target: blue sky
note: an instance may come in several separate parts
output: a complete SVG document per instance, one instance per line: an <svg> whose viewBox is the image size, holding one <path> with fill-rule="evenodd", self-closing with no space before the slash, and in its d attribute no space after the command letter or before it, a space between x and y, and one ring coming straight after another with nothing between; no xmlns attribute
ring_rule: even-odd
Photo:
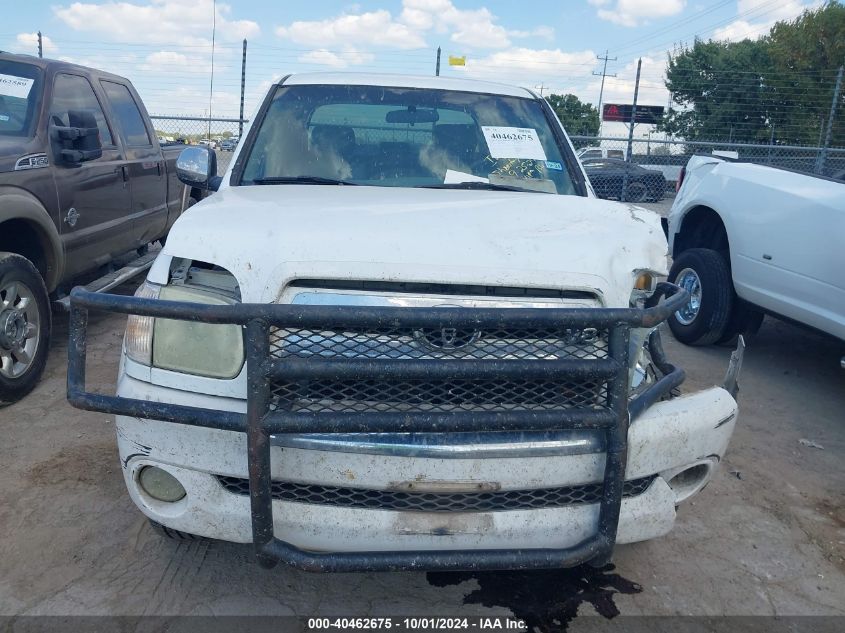
<svg viewBox="0 0 845 633"><path fill-rule="evenodd" d="M735 40L763 35L776 20L794 18L805 8L819 4L810 0L539 0L521 2L497 0L287 1L232 0L216 2L215 72L212 111L215 116L237 116L239 103L241 40L248 38L247 113L251 112L272 80L297 71L338 70L433 74L436 47L443 49L442 74L509 82L555 92L571 92L592 103L598 103L601 63L596 57L609 50L608 72L617 76L606 80L604 102L631 102L637 57L643 57L640 103L666 105L668 97L662 82L667 50L697 37ZM15 11L6 13L0 32L0 50L36 53L34 32L41 30L45 37L45 55L94 65L131 78L152 113L202 115L209 109L213 0L127 0L123 2L84 0L74 2L32 0L15 4ZM450 55L467 56L466 67L449 67L445 60Z"/></svg>

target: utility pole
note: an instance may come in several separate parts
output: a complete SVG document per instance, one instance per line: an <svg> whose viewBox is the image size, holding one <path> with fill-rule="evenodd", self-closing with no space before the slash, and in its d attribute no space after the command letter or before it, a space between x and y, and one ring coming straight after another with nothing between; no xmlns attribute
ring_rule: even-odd
<svg viewBox="0 0 845 633"><path fill-rule="evenodd" d="M617 74L607 75L607 65L608 61L616 61L618 57L610 58L608 56L608 52L607 49L604 57L597 56L597 59L604 62L602 73L595 72L591 73L595 76L602 76L598 106L599 117L600 119L599 136L601 135L602 113L603 91L605 82L605 78L609 76L615 78Z"/></svg>
<svg viewBox="0 0 845 633"><path fill-rule="evenodd" d="M441 48L438 46L436 54L436 76L440 76L440 72L441 52Z"/></svg>
<svg viewBox="0 0 845 633"><path fill-rule="evenodd" d="M544 90L549 88L549 86L545 86L544 83L540 82L542 83L538 86L534 87L539 90L541 99L543 96L543 92Z"/></svg>
<svg viewBox="0 0 845 633"><path fill-rule="evenodd" d="M629 133L628 138L626 157L626 167L623 182L621 201L626 203L627 199L630 167L632 159L633 135L636 119L636 112L640 79L642 61L640 57L638 63L635 84L635 88L632 107Z"/></svg>
<svg viewBox="0 0 845 633"><path fill-rule="evenodd" d="M211 129L212 103L213 91L214 65L215 40L216 36L216 0L213 1L213 7L212 43L211 58L211 74L210 81L209 102L207 128L207 137L210 141Z"/></svg>
<svg viewBox="0 0 845 633"><path fill-rule="evenodd" d="M38 42L38 57L41 58L43 57L43 49L42 34L39 29L37 34Z"/></svg>
<svg viewBox="0 0 845 633"><path fill-rule="evenodd" d="M242 58L241 81L240 107L239 122L239 139L243 134L245 87L245 76L247 52L247 40L246 37L243 41Z"/></svg>
<svg viewBox="0 0 845 633"><path fill-rule="evenodd" d="M833 95L829 117L828 117L824 140L821 151L818 157L815 170L816 174L822 174L826 160L828 148L831 140L833 123L836 113L837 106L841 93L843 74L845 67L840 66L838 72Z"/></svg>

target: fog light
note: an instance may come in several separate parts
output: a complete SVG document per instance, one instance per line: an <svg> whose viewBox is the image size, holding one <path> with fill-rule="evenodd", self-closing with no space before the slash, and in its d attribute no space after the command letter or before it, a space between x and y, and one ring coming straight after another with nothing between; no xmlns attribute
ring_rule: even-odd
<svg viewBox="0 0 845 633"><path fill-rule="evenodd" d="M140 471L138 477L139 484L146 494L155 499L165 502L174 502L178 501L186 496L186 491L179 481L172 475L166 471L160 468L152 466L145 466Z"/></svg>
<svg viewBox="0 0 845 633"><path fill-rule="evenodd" d="M711 464L708 462L694 465L681 471L669 479L668 484L672 489L676 496L676 503L679 503L691 497L701 489L708 479L711 471Z"/></svg>

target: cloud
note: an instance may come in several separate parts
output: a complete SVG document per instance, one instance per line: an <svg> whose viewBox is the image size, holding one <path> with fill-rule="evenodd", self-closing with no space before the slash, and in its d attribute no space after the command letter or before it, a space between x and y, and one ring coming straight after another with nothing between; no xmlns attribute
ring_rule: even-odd
<svg viewBox="0 0 845 633"><path fill-rule="evenodd" d="M345 68L352 65L368 63L374 61L374 54L352 50L345 51L337 53L324 49L317 49L319 50L310 51L302 55L298 58L300 62L328 66L334 68Z"/></svg>
<svg viewBox="0 0 845 633"><path fill-rule="evenodd" d="M364 44L403 49L423 48L426 41L410 27L394 20L390 13L384 9L355 15L346 14L333 18L317 21L296 21L287 26L280 26L275 31L278 36L305 46L324 47L353 47Z"/></svg>
<svg viewBox="0 0 845 633"><path fill-rule="evenodd" d="M372 49L381 47L407 50L427 47L426 36L431 33L447 37L451 43L468 50L491 49L505 49L512 46L512 39L535 37L545 39L553 39L554 30L544 25L528 30L509 30L500 24L497 16L485 7L474 9L458 9L451 0L403 0L402 9L397 16L384 9L361 13L349 12L324 20L298 21L277 27L276 34L280 37L304 46L311 46L328 50L336 48ZM326 60L330 57L320 54Z"/></svg>
<svg viewBox="0 0 845 633"><path fill-rule="evenodd" d="M555 32L553 28L546 26L541 26L529 31L521 30L511 30L507 32L511 37L518 38L539 38L547 40L553 40L554 38Z"/></svg>
<svg viewBox="0 0 845 633"><path fill-rule="evenodd" d="M21 52L32 54L37 54L38 46L38 33L20 33L16 35L17 49ZM42 34L42 48L44 53L47 54L57 51L58 47L54 43L48 36Z"/></svg>
<svg viewBox="0 0 845 633"><path fill-rule="evenodd" d="M612 6L610 0L589 0L590 4L598 8L597 15L600 19L605 20L624 27L634 27L639 26L653 19L665 18L679 13L686 7L686 0L616 0L616 5Z"/></svg>
<svg viewBox="0 0 845 633"><path fill-rule="evenodd" d="M75 2L67 6L54 7L53 11L57 18L74 30L94 33L105 40L137 44L181 44L185 46L210 46L213 17L216 17L216 36L223 41L234 41L259 35L260 26L255 21L230 19L232 10L230 5L218 2L216 6L216 16L213 12L213 0L151 0L147 3L141 4L113 1L100 4Z"/></svg>
<svg viewBox="0 0 845 633"><path fill-rule="evenodd" d="M818 1L806 3L799 0L781 0L773 5L770 0L738 0L737 11L737 19L729 24L714 31L712 38L716 40L739 41L745 39L756 39L767 34L772 26L778 21L791 20L797 17L805 10L815 8L822 4Z"/></svg>
<svg viewBox="0 0 845 633"><path fill-rule="evenodd" d="M456 29L449 38L452 42L472 48L505 48L511 45L508 31L500 25L494 23L492 16L486 8L475 12L459 12L464 14L471 13L478 17L470 17L458 19L451 23L445 23Z"/></svg>
<svg viewBox="0 0 845 633"><path fill-rule="evenodd" d="M547 83L561 83L570 81L575 78L591 76L596 54L592 50L568 52L557 49L536 49L521 47L514 47L509 49L496 52L482 58L468 57L466 66L459 70L468 76L481 79L521 84L525 85L527 80L532 84L541 81Z"/></svg>
<svg viewBox="0 0 845 633"><path fill-rule="evenodd" d="M172 51L162 50L147 55L143 62L138 67L140 70L158 73L164 73L171 72L177 69L181 72L190 72L208 74L208 63L206 58L195 55L188 55L181 53Z"/></svg>

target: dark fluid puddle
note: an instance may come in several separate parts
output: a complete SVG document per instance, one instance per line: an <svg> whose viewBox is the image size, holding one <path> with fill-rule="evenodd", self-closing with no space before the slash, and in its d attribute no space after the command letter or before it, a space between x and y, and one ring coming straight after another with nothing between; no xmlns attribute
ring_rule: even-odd
<svg viewBox="0 0 845 633"><path fill-rule="evenodd" d="M614 618L620 613L613 600L617 593L629 595L641 593L643 587L612 572L615 568L614 564L599 568L585 565L576 568L538 571L468 572L451 573L447 572L428 572L427 579L430 584L437 587L453 586L469 580L476 580L480 587L464 597L463 604L478 604L488 607L504 607L510 609L516 617L524 621L529 631L549 632L566 630L570 622L576 617L579 606L585 603L591 604L599 614L607 618Z"/></svg>

